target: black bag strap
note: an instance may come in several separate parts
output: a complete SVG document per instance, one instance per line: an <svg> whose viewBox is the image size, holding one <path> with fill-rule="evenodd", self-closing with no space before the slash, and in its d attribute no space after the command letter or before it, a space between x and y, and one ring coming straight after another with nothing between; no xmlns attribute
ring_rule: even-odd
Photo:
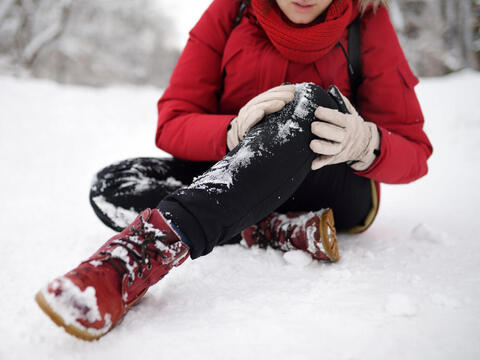
<svg viewBox="0 0 480 360"><path fill-rule="evenodd" d="M239 24L241 20L248 5L248 1L242 0L244 1L241 1L235 21L233 27L234 28Z"/></svg>
<svg viewBox="0 0 480 360"><path fill-rule="evenodd" d="M362 71L360 33L360 15L348 26L348 55L347 60L349 63L349 75L350 83L352 94L352 98L356 103L357 90L362 81Z"/></svg>

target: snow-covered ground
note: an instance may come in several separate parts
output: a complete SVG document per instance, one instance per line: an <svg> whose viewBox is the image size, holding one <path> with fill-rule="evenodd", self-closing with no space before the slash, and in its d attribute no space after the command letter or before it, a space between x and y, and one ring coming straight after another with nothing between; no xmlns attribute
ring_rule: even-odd
<svg viewBox="0 0 480 360"><path fill-rule="evenodd" d="M413 184L401 186L383 186L381 210L375 223L364 235L340 235L341 262L334 264L303 261L294 254L285 255L273 250L246 249L238 245L217 248L209 256L185 263L150 291L139 306L134 307L119 326L98 342L88 343L75 339L56 326L42 313L33 300L34 294L45 282L77 265L114 233L98 221L88 205L88 191L92 175L104 165L129 157L165 155L154 147L155 105L161 89L126 87L95 89L59 85L49 82L0 77L0 227L1 231L0 270L0 359L120 359L367 359L480 359L480 243L477 217L480 213L479 171L480 123L479 98L480 74L469 70L443 78L423 80L417 90L426 116L426 129L435 147L428 176Z"/></svg>

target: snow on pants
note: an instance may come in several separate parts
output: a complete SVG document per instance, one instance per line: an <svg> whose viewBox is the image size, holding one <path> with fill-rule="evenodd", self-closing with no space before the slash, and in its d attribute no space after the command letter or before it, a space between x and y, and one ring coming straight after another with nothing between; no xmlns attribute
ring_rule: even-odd
<svg viewBox="0 0 480 360"><path fill-rule="evenodd" d="M215 245L228 243L239 239L238 234L245 228L259 221L274 211L314 211L327 207L333 208L336 225L339 230L345 230L362 223L372 207L371 180L356 175L346 164L330 165L315 171L311 171L311 162L317 155L310 150L309 144L312 139L311 125L316 107L323 106L337 109L337 104L324 90L311 83L297 85L294 99L279 112L267 116L247 133L239 145L218 162L193 162L172 158L164 159L142 158L126 160L105 168L97 174L91 190L90 199L95 212L104 223L119 231L131 222L136 214L147 207L157 207L175 226L191 245L191 257L195 258L209 253Z"/></svg>

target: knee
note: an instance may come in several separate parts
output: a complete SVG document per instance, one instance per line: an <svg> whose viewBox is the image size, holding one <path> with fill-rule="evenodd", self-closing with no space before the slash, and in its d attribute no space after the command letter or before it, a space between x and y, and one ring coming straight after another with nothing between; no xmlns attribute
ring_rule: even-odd
<svg viewBox="0 0 480 360"><path fill-rule="evenodd" d="M338 109L338 105L333 96L323 89L313 83L304 82L296 85L295 97L292 102L292 106L294 107L294 116L306 118L312 118L316 109L320 106L334 109Z"/></svg>
<svg viewBox="0 0 480 360"><path fill-rule="evenodd" d="M103 168L94 175L91 183L90 194L90 198L101 196L109 196L119 191L117 190L122 187L122 179L124 180L129 179L128 173L131 172L132 167L136 163L137 159L127 159L114 163Z"/></svg>
<svg viewBox="0 0 480 360"><path fill-rule="evenodd" d="M305 157L305 163L311 162L314 158L314 154L309 147L309 144L313 138L311 130L311 124L316 120L315 111L319 106L327 107L336 109L338 108L334 99L324 90L318 86L312 83L302 83L296 85L295 94L294 99L287 104L283 109L278 112L266 115L263 120L254 126L245 136L241 144L245 146L250 146L254 149L258 148L261 154L266 153L273 154L284 153L289 155L296 154L298 160L300 155Z"/></svg>
<svg viewBox="0 0 480 360"><path fill-rule="evenodd" d="M296 84L295 95L293 100L285 106L280 117L285 124L289 124L300 128L300 132L309 134L311 131L311 123L316 120L315 114L315 110L320 106L326 107L334 109L338 109L338 105L332 96L323 89L313 83L306 83Z"/></svg>
<svg viewBox="0 0 480 360"><path fill-rule="evenodd" d="M106 192L108 192L109 185L110 183L110 179L113 179L113 173L111 168L112 164L108 166L103 168L94 175L91 182L90 191L90 199L102 195Z"/></svg>
<svg viewBox="0 0 480 360"><path fill-rule="evenodd" d="M171 168L175 160L171 158L157 158L142 157L123 160L105 167L95 174L91 185L90 198L102 196L108 199L128 197L136 197L150 193L160 191L172 192L180 186L181 182L175 179L169 181L168 177L172 177L177 174L172 174Z"/></svg>

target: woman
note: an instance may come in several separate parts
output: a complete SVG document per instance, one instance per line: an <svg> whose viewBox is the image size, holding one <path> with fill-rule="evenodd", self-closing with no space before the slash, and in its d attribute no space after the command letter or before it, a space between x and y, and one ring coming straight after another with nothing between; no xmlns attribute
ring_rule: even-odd
<svg viewBox="0 0 480 360"><path fill-rule="evenodd" d="M174 71L169 86L158 103L159 116L156 144L173 155L173 159L132 159L110 166L99 172L92 188L91 201L98 216L109 226L122 231L104 244L94 255L70 272L52 281L35 298L43 310L69 333L86 340L96 339L108 332L141 297L174 266L179 266L189 255L193 258L208 254L215 245L244 240L247 245L271 246L285 250L298 247L320 260L338 261L338 256L332 210L338 230L362 231L371 224L378 208L378 182L407 183L425 175L432 148L423 130L423 118L413 87L417 82L405 59L382 1L328 0L252 0L236 27L239 3L232 0L215 0L196 25ZM360 14L361 54L363 78L355 97L355 107L346 99L353 96L348 75L347 28ZM141 212L132 222L130 217ZM333 84L328 93L323 90Z"/></svg>

